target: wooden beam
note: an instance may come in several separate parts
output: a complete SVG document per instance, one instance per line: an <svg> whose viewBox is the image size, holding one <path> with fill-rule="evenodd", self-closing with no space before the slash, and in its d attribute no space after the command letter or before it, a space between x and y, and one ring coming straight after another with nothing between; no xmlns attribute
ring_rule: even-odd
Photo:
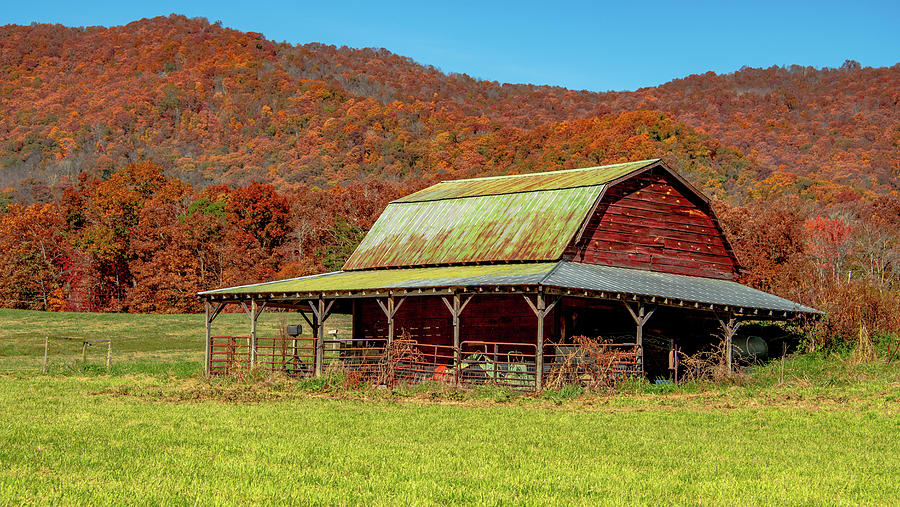
<svg viewBox="0 0 900 507"><path fill-rule="evenodd" d="M207 318L210 324L212 323L223 310L226 307L227 303L221 302L213 308L211 314L208 314ZM209 303L206 304L209 305Z"/></svg>
<svg viewBox="0 0 900 507"><path fill-rule="evenodd" d="M557 296L555 300L547 306L543 289L540 289L535 296L535 302L533 303L526 293L523 297L538 319L536 343L535 364L535 378L536 390L541 390L543 378L543 363L544 335L544 319L560 300L562 296Z"/></svg>
<svg viewBox="0 0 900 507"><path fill-rule="evenodd" d="M212 317L211 303L207 299L205 302L205 345L204 368L204 377L209 377L210 373L211 331L211 322L214 317ZM224 304L220 304L220 306L224 306Z"/></svg>
<svg viewBox="0 0 900 507"><path fill-rule="evenodd" d="M324 323L327 316L327 311L325 307L324 299L320 296L318 303L318 310L316 314L318 326L317 333L315 358L316 376L321 376L324 368ZM328 308L330 311L330 304Z"/></svg>
<svg viewBox="0 0 900 507"><path fill-rule="evenodd" d="M326 306L324 295L320 294L315 304L312 300L307 302L314 317L312 323L305 314L301 313L306 321L310 324L313 330L313 337L315 341L315 376L321 376L324 368L324 327L325 321L330 315L335 300L331 299Z"/></svg>
<svg viewBox="0 0 900 507"><path fill-rule="evenodd" d="M396 311L396 302L392 294L389 295L387 300L388 310L390 314L388 318L388 336L387 345L389 348L392 347L393 341L395 337L395 327L394 318Z"/></svg>
<svg viewBox="0 0 900 507"><path fill-rule="evenodd" d="M388 321L388 333L387 346L389 347L392 345L394 337L394 316L402 304L405 300L405 297L400 298L399 302L395 300L393 293L386 298L386 304L377 298L375 301L383 311Z"/></svg>
<svg viewBox="0 0 900 507"><path fill-rule="evenodd" d="M636 334L635 339L639 358L641 375L644 375L644 360L643 337L643 330L644 326L656 310L657 306L655 305L648 310L642 302L638 302L636 309L632 309L631 305L624 301L623 303L635 322L636 328Z"/></svg>
<svg viewBox="0 0 900 507"><path fill-rule="evenodd" d="M473 296L469 296L462 302L459 293L454 293L452 305L447 298L442 296L441 299L450 312L452 317L453 333L454 361L453 369L454 383L458 383L459 377L459 366L461 363L461 353L460 328L461 322L460 317L465 308L471 300Z"/></svg>
<svg viewBox="0 0 900 507"><path fill-rule="evenodd" d="M256 299L251 299L250 318L250 348L249 355L250 367L253 368L256 363L256 355L257 321L258 314L257 311L257 304Z"/></svg>
<svg viewBox="0 0 900 507"><path fill-rule="evenodd" d="M315 328L314 319L311 320L306 314L305 312L301 311L300 310L300 314L304 319L310 327L311 333L315 333Z"/></svg>

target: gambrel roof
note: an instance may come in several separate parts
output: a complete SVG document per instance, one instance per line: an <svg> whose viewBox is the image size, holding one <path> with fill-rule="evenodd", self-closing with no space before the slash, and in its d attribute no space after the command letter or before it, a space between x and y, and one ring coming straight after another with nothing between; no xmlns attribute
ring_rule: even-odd
<svg viewBox="0 0 900 507"><path fill-rule="evenodd" d="M530 174L445 181L390 203L343 267L343 271L202 292L197 295L208 300L237 301L251 298L287 302L321 297L344 298L369 297L390 294L445 294L460 291L514 292L540 289L556 295L572 294L609 299L649 298L662 304L693 308L724 309L762 318L780 318L819 311L729 280L625 267L574 262L566 254L567 247L578 244L609 187L659 167L669 180L675 179L683 194L709 212L720 236L721 232L708 206L708 199L658 158L605 166ZM722 238L729 255L734 256L723 234Z"/></svg>
<svg viewBox="0 0 900 507"><path fill-rule="evenodd" d="M446 181L394 201L388 205L361 243L344 265L343 270L509 262L555 261L561 259L566 248L580 232L608 186L654 167L662 167L684 184L690 191L705 201L704 197L657 158L612 165L550 172Z"/></svg>

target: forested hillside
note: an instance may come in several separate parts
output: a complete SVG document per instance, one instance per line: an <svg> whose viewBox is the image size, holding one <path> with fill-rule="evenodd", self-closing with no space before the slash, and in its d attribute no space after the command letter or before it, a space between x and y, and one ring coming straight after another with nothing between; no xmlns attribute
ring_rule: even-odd
<svg viewBox="0 0 900 507"><path fill-rule="evenodd" d="M752 181L778 173L761 191L802 191L811 186L849 185L860 192L898 189L900 165L900 66L866 70L849 61L840 69L787 68L747 69L733 74L692 76L658 87L620 93L589 93L544 86L499 84L441 72L383 50L337 48L315 44L300 46L272 43L259 34L234 31L203 21L176 16L138 21L122 27L77 29L54 25L0 27L0 134L0 160L4 184L20 192L16 200L46 200L48 191L27 178L52 185L71 183L82 170L101 177L128 162L150 159L191 184L269 182L282 189L299 182L325 187L368 176L396 181L428 177L546 169L622 159L622 145L646 130L647 138L668 143L656 152L688 150L692 156L674 162L706 188L727 190L732 201L742 200ZM552 136L560 130L594 140L600 127L591 117L613 122L620 113L646 110L661 112L629 121L613 134L617 141L590 146ZM724 146L737 148L753 160L747 163ZM736 180L750 166L750 179Z"/></svg>
<svg viewBox="0 0 900 507"><path fill-rule="evenodd" d="M900 272L900 65L872 70L849 61L839 69L790 68L746 69L727 75L705 74L631 92L596 93L543 86L502 84L446 73L384 50L273 43L259 34L240 32L201 20L172 15L110 28L70 28L57 25L0 26L0 237L0 292L7 306L77 310L194 311L196 290L338 268L388 201L441 179L549 170L662 157L715 199L744 266L744 282L834 312L822 337L850 333L861 323L884 330L897 328L897 277Z"/></svg>

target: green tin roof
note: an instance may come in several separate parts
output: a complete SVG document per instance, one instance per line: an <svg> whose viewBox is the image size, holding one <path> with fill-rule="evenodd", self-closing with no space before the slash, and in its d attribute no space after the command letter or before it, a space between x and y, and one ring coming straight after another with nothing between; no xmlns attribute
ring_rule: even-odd
<svg viewBox="0 0 900 507"><path fill-rule="evenodd" d="M681 301L793 313L821 313L814 309L731 281L564 261L554 262L466 266L450 266L337 272L259 284L201 292L199 296L219 296L227 298L238 298L256 295L288 299L319 294L365 291L379 291L429 289L467 288L501 286L538 287L589 291L662 298Z"/></svg>
<svg viewBox="0 0 900 507"><path fill-rule="evenodd" d="M526 174L476 178L445 181L394 201L394 203L405 203L478 196L498 195L523 192L554 190L584 186L604 185L630 173L659 161L659 159L646 160L594 167Z"/></svg>
<svg viewBox="0 0 900 507"><path fill-rule="evenodd" d="M443 182L390 203L343 267L347 270L493 262L534 261L549 261L558 260L579 229L608 183L659 161L655 159L607 166L521 175L469 179Z"/></svg>
<svg viewBox="0 0 900 507"><path fill-rule="evenodd" d="M353 291L404 288L420 288L492 285L523 285L538 284L557 264L556 263L529 263L467 266L454 266L335 272L284 280L201 292L199 295L224 295L285 293Z"/></svg>
<svg viewBox="0 0 900 507"><path fill-rule="evenodd" d="M604 188L600 185L556 190L396 204L389 205L345 264L344 270L390 267L455 264L494 261L534 261L559 259Z"/></svg>

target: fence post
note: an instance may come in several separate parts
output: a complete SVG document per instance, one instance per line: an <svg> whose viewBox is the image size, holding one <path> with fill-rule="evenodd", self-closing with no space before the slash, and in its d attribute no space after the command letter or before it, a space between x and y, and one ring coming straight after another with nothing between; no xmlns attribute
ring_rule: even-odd
<svg viewBox="0 0 900 507"><path fill-rule="evenodd" d="M110 339L107 343L108 345L107 349L107 353L106 366L107 372L109 372L111 364L111 341Z"/></svg>
<svg viewBox="0 0 900 507"><path fill-rule="evenodd" d="M49 340L48 336L45 336L44 347L44 353L42 367L42 374L46 374L47 370L48 360L48 346Z"/></svg>
<svg viewBox="0 0 900 507"><path fill-rule="evenodd" d="M83 364L86 363L86 349L88 345L88 342L84 341L83 340L82 347L82 362Z"/></svg>

